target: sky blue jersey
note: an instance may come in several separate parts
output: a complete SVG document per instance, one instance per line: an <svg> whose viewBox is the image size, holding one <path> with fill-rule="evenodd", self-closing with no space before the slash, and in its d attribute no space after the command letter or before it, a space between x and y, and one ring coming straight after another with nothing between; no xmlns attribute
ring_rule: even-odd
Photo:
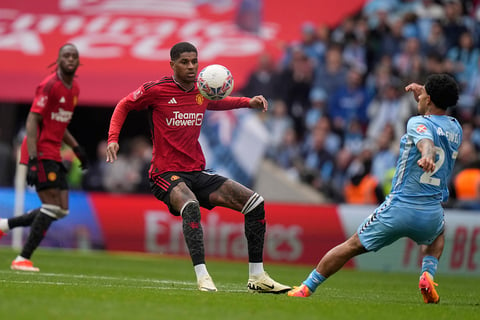
<svg viewBox="0 0 480 320"><path fill-rule="evenodd" d="M462 139L462 130L460 125L456 119L450 116L438 115L430 115L426 116L415 116L409 119L407 126L407 132L401 139L399 156L394 177L392 182L391 197L396 198L401 201L419 204L437 203L448 200L448 184L450 180L454 165ZM425 172L417 165L417 161L421 158L421 154L416 145L420 140L426 138L434 142L436 152L435 172Z"/></svg>

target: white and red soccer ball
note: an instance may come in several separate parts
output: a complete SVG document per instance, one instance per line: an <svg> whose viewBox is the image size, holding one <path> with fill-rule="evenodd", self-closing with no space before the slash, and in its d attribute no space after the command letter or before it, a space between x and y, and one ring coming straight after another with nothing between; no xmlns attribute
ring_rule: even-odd
<svg viewBox="0 0 480 320"><path fill-rule="evenodd" d="M232 75L228 68L224 66L217 64L212 64L202 69L198 75L197 80L197 86L201 94L206 98L210 100L219 100L223 99L228 96L232 92L234 84L234 80Z"/></svg>

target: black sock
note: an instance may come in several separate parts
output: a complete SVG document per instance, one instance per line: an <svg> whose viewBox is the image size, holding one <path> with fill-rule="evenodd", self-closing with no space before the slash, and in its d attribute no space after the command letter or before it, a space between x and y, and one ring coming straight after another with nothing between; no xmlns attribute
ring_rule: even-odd
<svg viewBox="0 0 480 320"><path fill-rule="evenodd" d="M8 219L8 223L9 229L12 229L18 227L23 227L30 226L39 212L40 212L40 208L37 208L32 210L27 213L20 216L14 217Z"/></svg>
<svg viewBox="0 0 480 320"><path fill-rule="evenodd" d="M264 240L266 229L265 213L264 206L263 202L251 211L245 214L245 235L247 239L249 262L254 263L263 262L263 254Z"/></svg>
<svg viewBox="0 0 480 320"><path fill-rule="evenodd" d="M201 218L200 210L199 206L197 202L191 202L186 205L181 213L183 221L183 231L185 240L194 266L200 264L204 264L205 260L203 236L203 230L200 222Z"/></svg>
<svg viewBox="0 0 480 320"><path fill-rule="evenodd" d="M32 221L30 232L26 242L20 255L26 259L30 259L34 251L39 245L43 239L52 222L57 220L41 212L39 212L36 216L33 222Z"/></svg>

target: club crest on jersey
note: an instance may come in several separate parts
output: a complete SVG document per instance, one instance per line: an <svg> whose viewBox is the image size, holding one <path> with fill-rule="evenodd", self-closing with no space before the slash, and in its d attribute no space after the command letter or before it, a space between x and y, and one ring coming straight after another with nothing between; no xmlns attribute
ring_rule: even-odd
<svg viewBox="0 0 480 320"><path fill-rule="evenodd" d="M196 96L196 101L198 105L202 105L204 101L205 98L202 96L204 95L198 94Z"/></svg>
<svg viewBox="0 0 480 320"><path fill-rule="evenodd" d="M75 96L73 98L73 106L76 106L78 102L78 98L79 97Z"/></svg>
<svg viewBox="0 0 480 320"><path fill-rule="evenodd" d="M419 125L418 125L416 129L417 133L423 133L427 131L427 127L425 125L421 124Z"/></svg>
<svg viewBox="0 0 480 320"><path fill-rule="evenodd" d="M176 175L172 175L174 176L171 176L170 180L172 181L176 181L176 180L180 179L180 177Z"/></svg>
<svg viewBox="0 0 480 320"><path fill-rule="evenodd" d="M48 96L42 96L37 102L37 106L41 107L45 107L46 104L48 99Z"/></svg>
<svg viewBox="0 0 480 320"><path fill-rule="evenodd" d="M48 180L53 182L54 181L57 179L57 176L55 172L49 172L47 176L47 178Z"/></svg>

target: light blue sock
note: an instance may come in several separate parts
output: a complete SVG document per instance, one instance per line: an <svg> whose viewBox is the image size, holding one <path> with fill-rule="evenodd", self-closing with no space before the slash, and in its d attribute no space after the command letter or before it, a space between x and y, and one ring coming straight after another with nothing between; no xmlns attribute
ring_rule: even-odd
<svg viewBox="0 0 480 320"><path fill-rule="evenodd" d="M437 269L438 263L438 259L432 256L425 256L422 261L422 268L421 273L423 274L425 271L429 273L432 277L432 279L435 275Z"/></svg>
<svg viewBox="0 0 480 320"><path fill-rule="evenodd" d="M308 278L302 283L305 284L313 293L319 285L323 283L326 279L325 277L316 271L316 269L315 269L309 274Z"/></svg>

